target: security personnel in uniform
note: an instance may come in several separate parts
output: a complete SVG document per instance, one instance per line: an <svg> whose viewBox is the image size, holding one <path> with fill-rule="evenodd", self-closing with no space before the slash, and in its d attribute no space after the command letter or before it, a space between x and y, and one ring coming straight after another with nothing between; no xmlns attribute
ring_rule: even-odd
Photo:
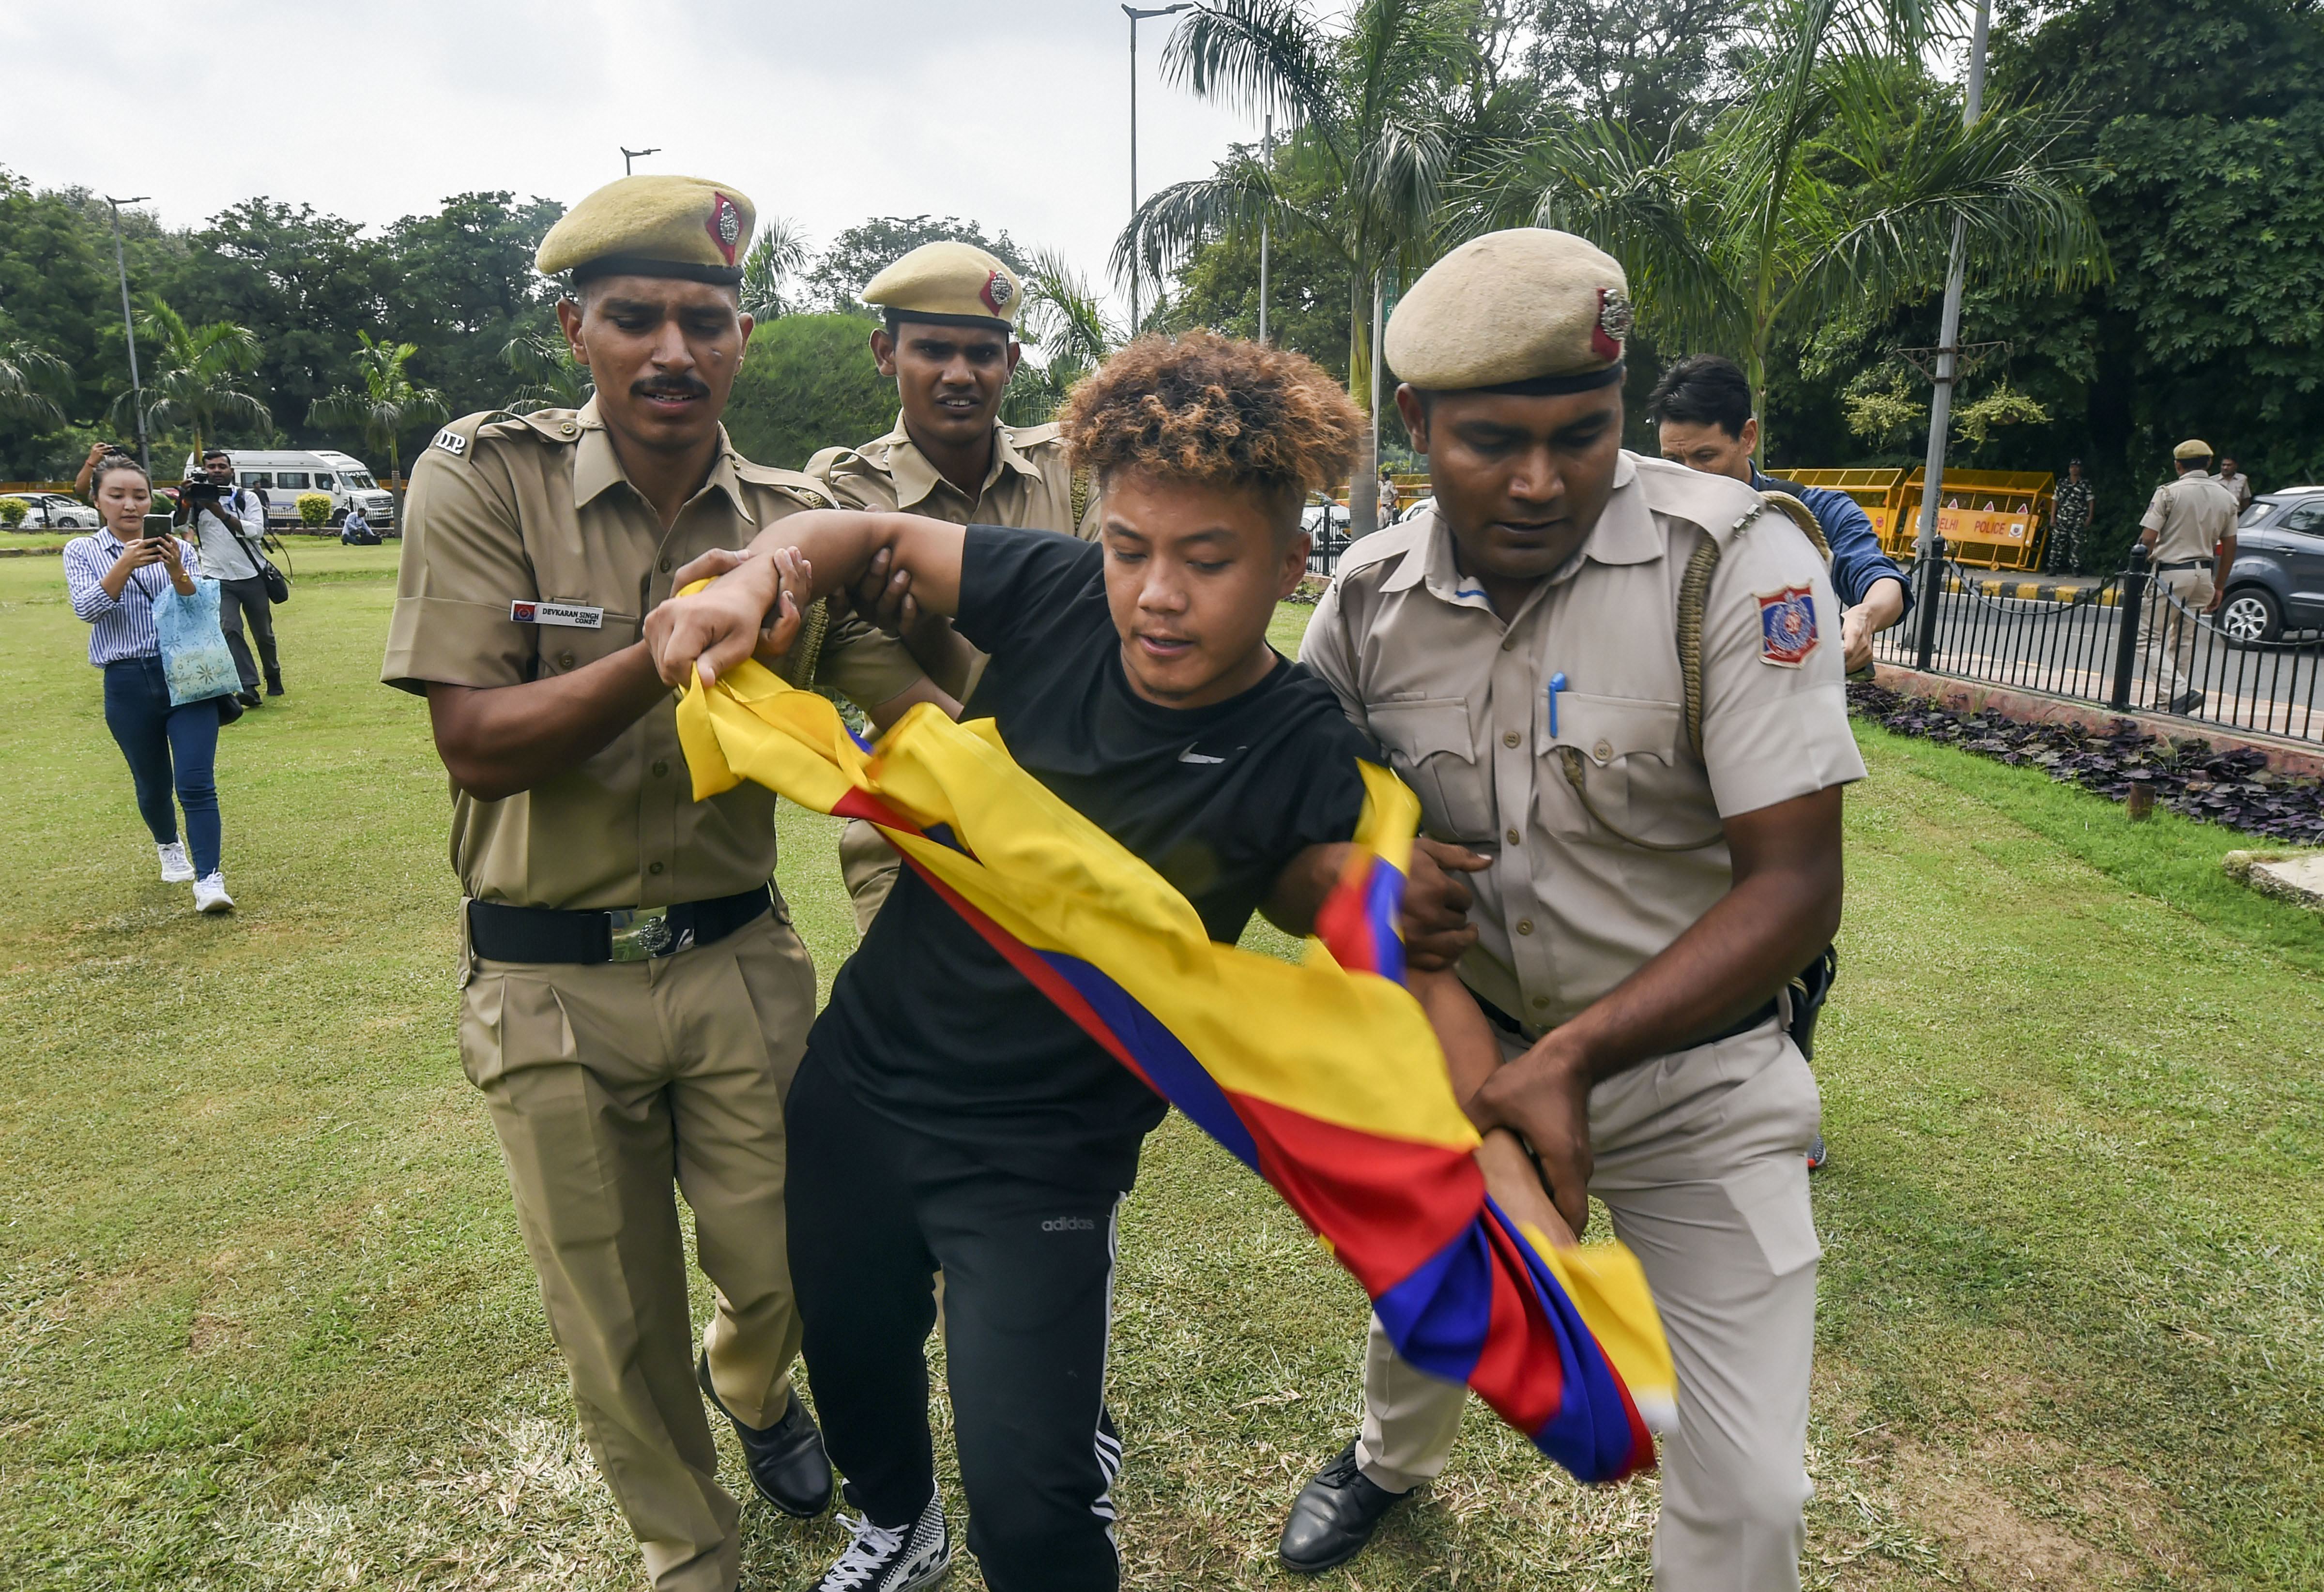
<svg viewBox="0 0 2324 1592"><path fill-rule="evenodd" d="M2218 607L2227 573L2235 561L2238 505L2233 491L2209 474L2213 452L2207 442L2193 438L2179 444L2172 454L2178 478L2157 489L2142 520L2141 542L2154 561L2148 621L2150 630L2159 630L2161 653L2171 661L2174 694L2166 705L2171 713L2191 713L2202 705L2206 695L2190 680L2196 630L2186 615L2212 612Z"/></svg>
<svg viewBox="0 0 2324 1592"><path fill-rule="evenodd" d="M1804 1155L1820 1124L1819 1091L1792 1034L1791 980L1831 943L1841 905L1841 787L1865 772L1847 722L1835 595L1821 557L1801 529L1744 483L1621 451L1621 354L1630 315L1620 266L1579 237L1522 228L1472 239L1426 271L1398 305L1384 342L1404 421L1431 466L1434 510L1357 544L1316 609L1301 652L1421 798L1426 833L1476 851L1474 945L1457 966L1461 980L1500 1034L1505 1062L1469 1102L1480 1127L1513 1127L1532 1146L1560 1210L1579 1232L1596 1193L1652 1284L1679 1373L1678 1427L1665 1440L1655 1582L1670 1592L1767 1592L1797 1586L1817 1257ZM1440 1472L1452 1449L1464 1391L1398 1363L1374 1323L1360 1435L1296 1500L1280 1550L1291 1569L1317 1571L1353 1556L1396 1499Z"/></svg>
<svg viewBox="0 0 2324 1592"><path fill-rule="evenodd" d="M718 423L751 328L736 292L754 211L732 187L660 174L616 181L577 204L543 239L536 266L574 284L557 313L598 395L580 410L466 418L442 429L414 468L384 681L427 697L436 743L453 782L452 861L462 886L466 950L459 1035L466 1073L485 1096L587 1440L662 1592L728 1592L739 1577L738 1504L719 1484L704 1393L735 1422L755 1486L786 1514L818 1514L833 1493L820 1434L788 1380L800 1339L786 1256L783 1098L815 1010L814 970L770 880L776 857L773 796L749 787L695 802L673 708L641 640L642 619L709 549L744 548L770 520L826 501L811 479L740 458ZM887 704L926 685L896 643L874 632L825 654L825 677L860 702ZM696 1361L674 1176L689 1207L716 1304Z"/></svg>
<svg viewBox="0 0 2324 1592"><path fill-rule="evenodd" d="M1014 334L1023 302L1021 282L1006 262L964 242L940 241L915 248L882 270L863 290L863 301L883 311L884 324L869 339L880 373L897 380L901 411L895 429L856 448L825 448L806 466L841 506L910 512L947 521L1052 530L1094 540L1100 521L1087 479L1072 472L1056 424L1015 428L999 420L1002 399L1022 352ZM843 875L862 933L893 887L901 859L870 824L853 819L844 830L840 846ZM982 661L940 618L918 623L913 606L905 629L938 684L959 701L970 695ZM863 621L853 619L841 628L848 635ZM884 561L872 574L875 582L886 575Z"/></svg>

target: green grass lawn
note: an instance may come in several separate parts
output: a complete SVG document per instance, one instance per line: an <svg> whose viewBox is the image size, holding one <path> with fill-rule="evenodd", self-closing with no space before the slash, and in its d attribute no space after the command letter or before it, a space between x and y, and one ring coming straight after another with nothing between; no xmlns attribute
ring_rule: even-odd
<svg viewBox="0 0 2324 1592"><path fill-rule="evenodd" d="M5 791L11 906L0 925L0 1587L640 1587L638 1560L580 1446L484 1112L460 1075L454 1049L454 886L445 861L446 788L415 701L374 685L396 550L300 544L296 600L278 615L290 695L226 731L219 761L234 916L198 919L184 887L160 886L53 558L0 560L0 790ZM2133 830L2116 806L2023 771L1864 730L1873 778L1851 795L1844 977L1818 1047L1833 1163L1814 1185L1826 1249L1812 1444L1812 1585L2315 1587L2324 1580L2324 945L2317 919L2224 885L2216 860L2238 837L2166 816ZM1353 1430L1363 1302L1266 1189L1175 1119L1154 1138L1126 1229L1111 1396L1130 1450L1119 1495L1132 1586L1280 1587L1271 1543L1291 1492ZM1582 1493L1479 1416L1447 1478L1327 1587L1644 1587L1655 1484ZM826 980L853 941L825 819L787 810L782 881ZM794 1587L837 1549L835 1526L780 1523L750 1508L746 1585ZM1277 640L1287 647L1310 611L1286 608Z"/></svg>

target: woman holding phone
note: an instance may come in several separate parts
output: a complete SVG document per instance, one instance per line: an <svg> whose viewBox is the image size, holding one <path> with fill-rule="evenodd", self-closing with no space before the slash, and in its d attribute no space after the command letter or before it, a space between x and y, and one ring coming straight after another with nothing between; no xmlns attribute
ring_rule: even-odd
<svg viewBox="0 0 2324 1592"><path fill-rule="evenodd" d="M171 535L166 516L153 515L151 481L134 459L114 455L96 464L89 492L102 519L101 529L69 543L63 559L73 612L92 625L88 662L104 670L106 722L130 767L139 809L155 842L164 883L193 882L196 910L213 914L232 909L221 871L221 825L214 772L221 706L215 699L171 705L153 608L165 585L182 596L194 595L193 548ZM177 808L184 811L186 841L179 839Z"/></svg>

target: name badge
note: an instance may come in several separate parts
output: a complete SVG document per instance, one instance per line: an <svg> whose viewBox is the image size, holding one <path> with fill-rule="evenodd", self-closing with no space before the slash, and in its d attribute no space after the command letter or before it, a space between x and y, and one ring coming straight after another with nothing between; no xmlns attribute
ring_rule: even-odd
<svg viewBox="0 0 2324 1592"><path fill-rule="evenodd" d="M602 607L545 601L512 601L510 617L513 622L595 630L602 629L604 612Z"/></svg>

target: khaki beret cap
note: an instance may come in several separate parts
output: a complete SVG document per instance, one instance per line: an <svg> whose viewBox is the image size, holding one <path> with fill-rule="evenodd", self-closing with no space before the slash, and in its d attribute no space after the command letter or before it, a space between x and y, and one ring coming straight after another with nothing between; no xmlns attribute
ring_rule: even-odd
<svg viewBox="0 0 2324 1592"><path fill-rule="evenodd" d="M1422 275L1401 299L1385 330L1383 355L1398 380L1429 391L1513 387L1541 392L1585 391L1616 382L1633 316L1623 270L1612 257L1578 235L1545 228L1517 228L1483 235L1453 249Z"/></svg>
<svg viewBox="0 0 2324 1592"><path fill-rule="evenodd" d="M947 324L983 324L1013 330L1022 305L1021 285L1016 273L1002 261L981 249L954 240L927 244L906 253L878 273L862 292L863 301L903 317Z"/></svg>
<svg viewBox="0 0 2324 1592"><path fill-rule="evenodd" d="M659 276L729 285L739 284L755 220L755 207L738 189L706 179L675 175L632 175L605 185L582 199L550 229L537 252L536 269L545 275L570 271L576 281L609 275Z"/></svg>
<svg viewBox="0 0 2324 1592"><path fill-rule="evenodd" d="M2213 456L2213 450L2208 443L2199 439L2189 439L2179 444L2173 450L2173 459L2208 458Z"/></svg>

